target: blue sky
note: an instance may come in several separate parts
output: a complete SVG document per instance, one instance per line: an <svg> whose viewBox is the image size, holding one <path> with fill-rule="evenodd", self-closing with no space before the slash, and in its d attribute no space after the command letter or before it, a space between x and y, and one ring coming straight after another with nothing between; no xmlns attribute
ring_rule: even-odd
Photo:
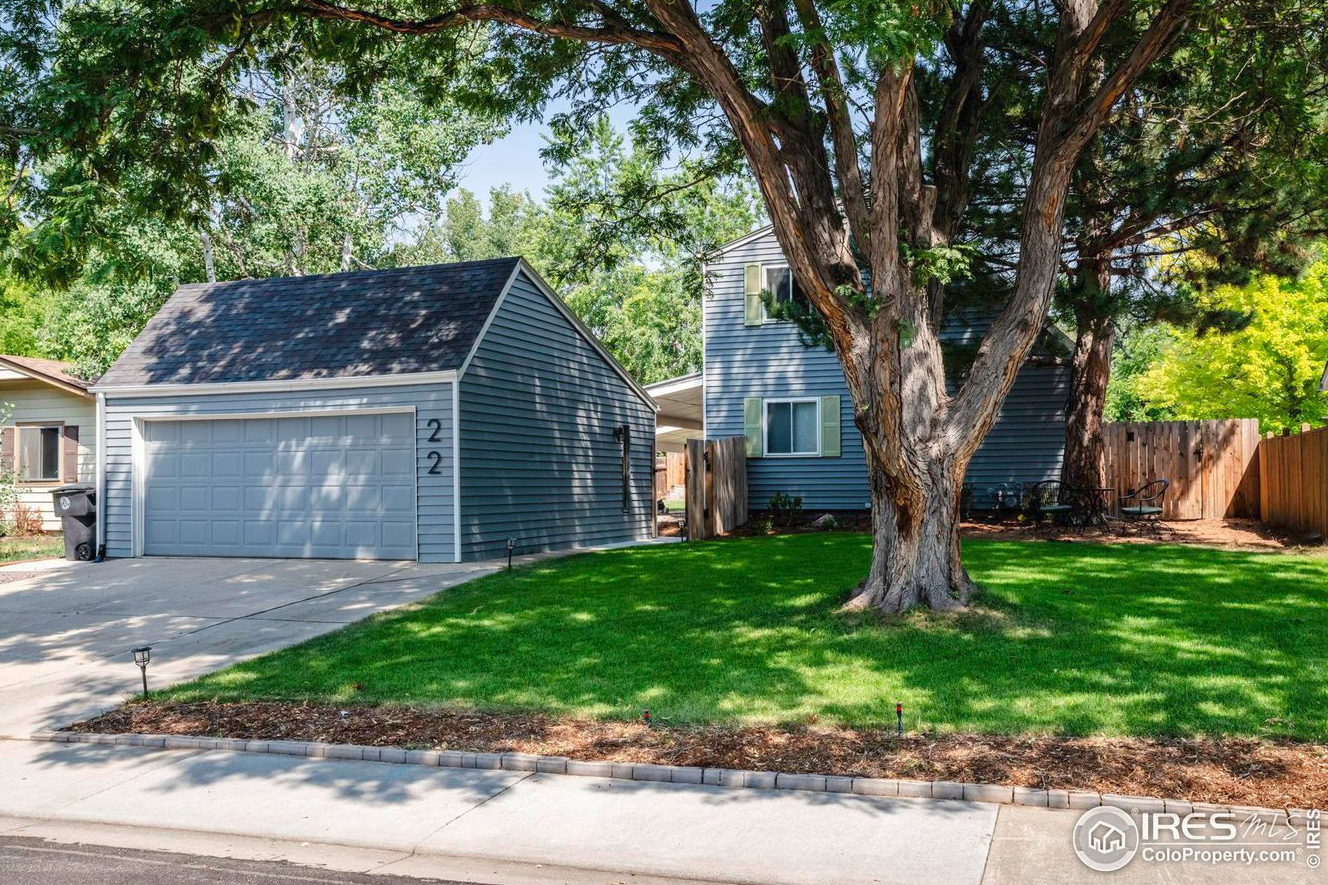
<svg viewBox="0 0 1328 885"><path fill-rule="evenodd" d="M475 193L487 207L488 192L493 186L508 184L518 191L526 191L539 200L550 178L539 154L549 134L549 127L542 121L514 125L507 135L493 143L476 148L468 158L458 178L459 185ZM616 129L625 133L628 124L636 114L636 107L624 104L613 107L608 114ZM554 101L545 110L545 119L569 107L565 101Z"/></svg>
<svg viewBox="0 0 1328 885"><path fill-rule="evenodd" d="M549 178L539 154L548 133L548 127L541 122L515 125L505 137L493 143L476 148L468 158L459 178L459 185L475 193L487 205L488 193L492 187L507 184L519 191L529 191L535 198L540 198Z"/></svg>

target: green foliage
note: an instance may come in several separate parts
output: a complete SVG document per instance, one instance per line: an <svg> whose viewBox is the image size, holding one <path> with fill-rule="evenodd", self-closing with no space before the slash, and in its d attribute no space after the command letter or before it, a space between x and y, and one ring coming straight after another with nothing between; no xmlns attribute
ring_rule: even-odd
<svg viewBox="0 0 1328 885"><path fill-rule="evenodd" d="M1173 330L1165 325L1131 325L1122 330L1117 337L1114 348L1111 376L1104 407L1104 420L1124 422L1159 421L1172 420L1177 418L1174 409L1143 400L1138 388L1139 380L1159 359L1163 351L1173 339Z"/></svg>
<svg viewBox="0 0 1328 885"><path fill-rule="evenodd" d="M796 524L801 513L804 499L800 496L791 496L778 491L770 500L767 507L773 525L779 527L787 527Z"/></svg>
<svg viewBox="0 0 1328 885"><path fill-rule="evenodd" d="M37 331L42 324L49 306L50 295L47 289L27 283L0 268L0 353L24 356L40 356Z"/></svg>
<svg viewBox="0 0 1328 885"><path fill-rule="evenodd" d="M918 728L950 732L1094 735L1231 735L1328 740L1321 700L1328 687L1328 558L1158 545L965 541L965 564L985 591L969 614L912 613L889 618L835 614L868 567L871 539L865 534L824 532L619 550L564 558L476 580L399 610L164 691L164 700L306 699L335 704L401 704L487 710L521 710L632 721L646 706L659 718L682 723L820 723L876 727L892 702L901 701Z"/></svg>
<svg viewBox="0 0 1328 885"><path fill-rule="evenodd" d="M702 366L701 301L705 285L699 267L702 254L749 231L760 219L759 204L751 186L739 181L711 178L709 171L687 167L671 169L643 148L632 146L603 118L598 118L584 135L566 132L546 150L552 179L544 203L506 188L491 189L487 215L479 198L464 189L448 199L442 213L428 222L414 240L396 246L389 261L400 264L469 260L512 255L525 256L630 373L647 384L696 371Z"/></svg>
<svg viewBox="0 0 1328 885"><path fill-rule="evenodd" d="M1328 421L1328 395L1317 390L1328 358L1328 262L1322 261L1312 266L1299 281L1269 275L1257 277L1246 286L1220 286L1203 300L1206 307L1249 314L1253 319L1242 329L1228 333L1172 329L1162 341L1156 360L1144 371L1122 382L1120 396L1131 395L1146 407L1162 410L1181 419L1255 417L1264 431L1299 427L1302 422L1318 426Z"/></svg>

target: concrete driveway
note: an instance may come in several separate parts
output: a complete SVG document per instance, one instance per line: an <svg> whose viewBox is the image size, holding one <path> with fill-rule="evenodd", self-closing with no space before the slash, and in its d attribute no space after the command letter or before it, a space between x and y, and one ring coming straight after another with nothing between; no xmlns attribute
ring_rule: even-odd
<svg viewBox="0 0 1328 885"><path fill-rule="evenodd" d="M142 684L130 650L140 645L152 645L151 686L162 687L335 629L379 611L391 609L499 568L501 563L436 564L311 560L151 558L109 561L101 564L50 562L4 567L0 576L0 736L22 736L91 716L117 705Z"/></svg>

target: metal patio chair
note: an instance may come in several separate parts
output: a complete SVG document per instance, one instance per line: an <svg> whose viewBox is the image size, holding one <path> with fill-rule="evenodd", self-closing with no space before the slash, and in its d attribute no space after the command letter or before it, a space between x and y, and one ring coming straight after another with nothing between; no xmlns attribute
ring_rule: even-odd
<svg viewBox="0 0 1328 885"><path fill-rule="evenodd" d="M1119 499L1121 517L1132 522L1151 525L1156 529L1160 524L1160 518L1163 513L1164 496L1170 484L1167 479L1156 479L1137 489L1131 489Z"/></svg>
<svg viewBox="0 0 1328 885"><path fill-rule="evenodd" d="M1027 492L1026 511L1031 524L1037 525L1044 518L1049 518L1053 521L1071 522L1076 509L1074 491L1058 480L1046 480L1032 485Z"/></svg>

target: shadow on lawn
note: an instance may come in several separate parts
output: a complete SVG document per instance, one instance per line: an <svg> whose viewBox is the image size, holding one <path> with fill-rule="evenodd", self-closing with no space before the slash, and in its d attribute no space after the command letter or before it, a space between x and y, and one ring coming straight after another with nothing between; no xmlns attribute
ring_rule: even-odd
<svg viewBox="0 0 1328 885"><path fill-rule="evenodd" d="M393 702L512 708L630 718L649 707L657 720L799 722L817 719L861 726L893 725L893 703L903 702L910 727L956 731L1179 735L1218 734L1324 739L1327 562L1282 556L1162 546L973 541L964 548L970 571L988 590L971 613L945 617L916 612L895 618L845 618L834 611L867 566L868 540L858 535L831 533L692 544L585 555L500 575L452 590L411 611L396 612L231 669L168 693L168 699L314 698L343 703Z"/></svg>

